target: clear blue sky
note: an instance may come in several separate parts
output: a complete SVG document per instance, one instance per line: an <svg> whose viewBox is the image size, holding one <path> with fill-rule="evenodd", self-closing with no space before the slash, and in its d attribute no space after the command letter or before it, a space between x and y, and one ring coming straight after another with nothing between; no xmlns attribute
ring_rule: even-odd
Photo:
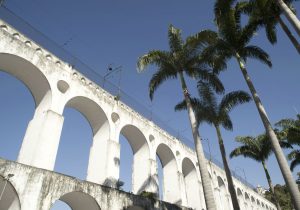
<svg viewBox="0 0 300 210"><path fill-rule="evenodd" d="M117 66L122 64L122 89L149 108L151 104L148 95L148 82L154 71L153 67L141 75L136 72L136 59L151 49L168 49L167 28L170 23L182 30L184 37L207 28L215 29L213 22L213 0L190 0L186 1L172 0L159 1L131 0L126 1L118 0L105 1L101 0L88 0L84 1L64 0L45 1L41 0L6 0L4 5L20 16L60 45L67 43L65 49L78 57L102 75L106 73L107 66L112 63ZM299 95L300 61L299 56L283 32L278 28L278 43L274 46L268 43L262 30L258 32L252 43L258 44L269 53L273 62L272 69L250 59L247 67L272 122L274 123L283 118L294 117L300 109L300 100ZM1 116L0 121L0 156L9 159L15 160L19 150L28 121L32 118L34 110L34 102L29 92L23 84L14 78L4 73L0 73ZM89 149L92 138L92 133L88 123L76 110L66 109L64 113L65 119L55 170L84 179L86 172ZM180 131L180 135L192 139L186 112L174 113L174 105L182 99L178 81L174 80L166 83L158 89L154 97L152 108L154 113L176 130ZM238 145L234 141L235 136L242 135L258 135L264 131L263 127L253 102L239 107L231 113L234 126L234 132L223 131L223 136L226 144L227 154ZM247 180L254 185L268 186L261 166L252 160L241 158L230 159L231 168L236 170L239 175L244 177L243 170L245 171ZM238 90L248 90L236 63L232 61L228 66L228 70L220 75L227 91ZM128 144L125 139L121 139L122 150L121 155L121 179L126 182L125 190L130 189L130 161L132 155ZM214 129L204 124L200 129L201 135L211 141L212 156L221 160ZM273 182L282 184L283 180L276 161L273 156L268 162ZM194 80L188 82L192 95L196 96ZM294 6L300 11L300 5L297 1ZM117 83L117 75L110 81ZM208 151L207 142L204 142L204 148Z"/></svg>

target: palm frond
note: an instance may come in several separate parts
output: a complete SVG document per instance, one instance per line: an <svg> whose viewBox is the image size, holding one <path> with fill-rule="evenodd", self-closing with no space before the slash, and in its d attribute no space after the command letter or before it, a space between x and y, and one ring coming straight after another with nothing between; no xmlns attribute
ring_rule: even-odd
<svg viewBox="0 0 300 210"><path fill-rule="evenodd" d="M170 58L170 54L167 52L165 51L154 50L150 51L146 54L138 58L137 67L138 72L142 72L148 65L155 65L159 66L164 62L168 61Z"/></svg>
<svg viewBox="0 0 300 210"><path fill-rule="evenodd" d="M287 129L294 126L295 120L291 118L287 118L289 119L283 119L276 123L275 122L275 126L280 127L284 129Z"/></svg>
<svg viewBox="0 0 300 210"><path fill-rule="evenodd" d="M293 171L296 166L300 164L300 150L296 150L292 151L292 152L288 154L288 159L291 160L292 160L290 166L291 171Z"/></svg>
<svg viewBox="0 0 300 210"><path fill-rule="evenodd" d="M217 33L211 30L204 30L199 32L194 35L189 36L186 40L184 47L187 48L191 49L195 49L199 50L200 47L200 50L208 44L214 43L217 38Z"/></svg>
<svg viewBox="0 0 300 210"><path fill-rule="evenodd" d="M153 99L153 95L156 89L165 81L169 79L176 79L177 77L177 72L172 69L168 69L160 68L152 77L149 83L149 96L151 100Z"/></svg>
<svg viewBox="0 0 300 210"><path fill-rule="evenodd" d="M183 41L181 35L181 30L176 28L172 25L169 25L168 32L169 41L169 45L171 52L172 53L176 53L182 50L183 45Z"/></svg>
<svg viewBox="0 0 300 210"><path fill-rule="evenodd" d="M269 22L265 24L265 29L267 37L271 44L275 44L277 42L276 27L277 22L273 21L271 22Z"/></svg>
<svg viewBox="0 0 300 210"><path fill-rule="evenodd" d="M198 77L196 78L199 78L198 85L198 86L201 85L202 82L209 83L209 86L218 93L223 93L225 89L222 83L218 77L217 75L212 72L200 70L198 72L197 70Z"/></svg>
<svg viewBox="0 0 300 210"><path fill-rule="evenodd" d="M222 115L218 117L222 119L219 119L219 122L220 120L222 126L227 130L231 130L233 129L233 125L229 115L227 114L222 114Z"/></svg>
<svg viewBox="0 0 300 210"><path fill-rule="evenodd" d="M258 27L257 23L253 22L248 22L248 24L242 28L241 33L238 41L238 45L241 46L246 46L248 44L255 33L257 31Z"/></svg>
<svg viewBox="0 0 300 210"><path fill-rule="evenodd" d="M248 147L248 145L246 146L241 146L233 150L230 154L230 158L241 156L242 156L252 159L256 161L260 161L260 159L257 155L257 153L256 153L251 149L253 148Z"/></svg>
<svg viewBox="0 0 300 210"><path fill-rule="evenodd" d="M246 92L244 91L234 91L225 95L222 99L220 103L219 110L220 113L225 112L225 113L229 113L233 108L240 104L242 104L248 102L252 100L251 96Z"/></svg>
<svg viewBox="0 0 300 210"><path fill-rule="evenodd" d="M248 46L243 48L242 53L241 51L241 55L246 61L246 58L254 58L267 65L270 67L272 67L272 63L269 56L264 50L257 46L250 45Z"/></svg>
<svg viewBox="0 0 300 210"><path fill-rule="evenodd" d="M175 108L175 112L176 111L186 110L187 108L186 101L184 100L180 102L175 106L174 110Z"/></svg>

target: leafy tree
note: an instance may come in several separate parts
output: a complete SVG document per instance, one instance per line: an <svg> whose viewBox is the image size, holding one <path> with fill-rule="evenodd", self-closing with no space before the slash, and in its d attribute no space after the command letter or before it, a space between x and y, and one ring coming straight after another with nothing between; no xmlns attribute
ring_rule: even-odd
<svg viewBox="0 0 300 210"><path fill-rule="evenodd" d="M184 75L188 76L195 79L199 79L208 82L218 92L223 92L224 90L223 85L215 74L209 70L211 64L216 70L216 66L221 66L222 62L213 62L214 56L207 60L204 60L200 55L201 50L210 40L210 31L203 31L193 36L188 37L184 42L181 36L181 31L170 25L168 31L169 45L170 51L153 50L142 56L138 60L137 65L139 71L143 71L147 66L153 64L158 67L157 72L153 74L149 84L149 94L152 101L153 97L153 94L161 84L168 80L179 78L181 85L183 96L188 108L188 112L194 140L195 148L199 164L199 168L202 180L204 193L207 209L212 210L216 209L213 192L204 154L202 145L201 145L199 132L197 128L195 115L191 105L191 101L187 85L186 84Z"/></svg>
<svg viewBox="0 0 300 210"><path fill-rule="evenodd" d="M291 197L289 193L288 189L285 185L281 185L277 184L276 186L275 184L274 190L279 203L282 208L282 210L292 210L294 209L292 204ZM274 198L272 192L268 191L265 194L265 198L269 200L274 203L275 203Z"/></svg>
<svg viewBox="0 0 300 210"><path fill-rule="evenodd" d="M238 137L237 136L236 141L242 144L242 145L233 150L230 154L230 157L244 156L245 157L250 158L262 164L271 192L273 196L273 200L274 200L278 210L280 210L281 209L278 198L276 196L270 175L267 168L266 163L267 160L272 153L272 148L270 142L270 140L267 135L263 134L256 137L249 136L243 137ZM280 145L285 148L290 148L291 146L290 144L285 141L281 140Z"/></svg>
<svg viewBox="0 0 300 210"><path fill-rule="evenodd" d="M223 96L219 104L217 101L217 97L211 87L207 84L201 81L198 84L199 99L195 98L191 98L191 103L194 110L196 114L197 123L199 128L200 122L205 122L215 127L217 134L219 146L226 175L228 182L228 186L231 197L232 203L235 210L240 209L236 193L235 191L231 173L227 159L226 152L220 128L221 126L227 130L232 130L233 128L232 122L229 115L230 111L235 107L240 104L248 102L252 99L249 94L243 91L237 91L231 92ZM187 109L186 101L182 101L182 102L176 105L175 110L180 110Z"/></svg>
<svg viewBox="0 0 300 210"><path fill-rule="evenodd" d="M300 210L300 194L294 181L285 156L281 148L277 137L273 129L263 105L259 96L248 73L245 65L248 58L254 58L271 67L272 64L268 55L264 50L257 46L248 45L257 29L256 25L250 22L246 23L244 27L241 24L241 15L243 3L238 3L234 5L235 0L218 0L215 5L215 11L216 21L218 28L218 32L215 32L215 42L208 47L204 52L204 57L210 57L217 54L219 58L223 58L224 62L234 57L238 64L251 93L260 116L265 128L266 132L270 139L271 144L280 167L283 176L293 198L296 209Z"/></svg>

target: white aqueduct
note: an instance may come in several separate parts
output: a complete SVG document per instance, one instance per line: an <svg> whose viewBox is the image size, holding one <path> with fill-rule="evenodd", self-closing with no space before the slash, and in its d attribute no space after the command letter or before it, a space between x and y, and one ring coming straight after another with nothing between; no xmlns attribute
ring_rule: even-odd
<svg viewBox="0 0 300 210"><path fill-rule="evenodd" d="M205 209L202 186L195 153L189 148L132 109L98 86L67 64L20 33L3 21L0 21L0 69L14 76L25 84L32 93L36 106L33 119L29 122L16 163L0 159L0 173L1 177L0 188L2 190L6 182L9 193L0 202L0 210L49 210L54 202L59 199L65 201L73 210L124 209L176 209L179 207L148 207L143 204L134 205L139 199L130 197L145 191L158 193L158 177L156 155L160 158L163 170L163 201L199 210ZM65 107L71 107L82 113L88 121L93 131L93 141L90 151L86 181L81 181L53 172L64 119L63 114ZM132 194L117 194L113 188L119 177L119 167L120 149L119 138L120 134L125 136L133 150L132 181ZM242 210L275 209L274 205L238 180L234 179L235 187ZM208 169L210 173L214 189L218 210L231 210L232 208L224 171L215 165L208 162ZM10 173L15 175L8 181L6 177ZM105 198L107 194L111 195L111 199ZM106 188L100 185L110 186L112 188Z"/></svg>

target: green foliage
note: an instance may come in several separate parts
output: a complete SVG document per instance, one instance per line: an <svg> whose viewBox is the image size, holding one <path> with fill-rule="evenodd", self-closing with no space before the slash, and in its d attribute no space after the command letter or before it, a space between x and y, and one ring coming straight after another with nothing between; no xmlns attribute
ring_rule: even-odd
<svg viewBox="0 0 300 210"><path fill-rule="evenodd" d="M242 144L240 147L238 147L231 152L230 155L231 158L243 155L242 156L250 158L256 161L261 162L267 160L268 158L272 153L273 152L269 137L265 134L264 134L254 137L250 136L240 137L236 137L236 141ZM291 148L291 145L287 142L285 140L281 139L279 143L281 147L286 148Z"/></svg>
<svg viewBox="0 0 300 210"><path fill-rule="evenodd" d="M221 82L213 71L217 72L224 67L223 63L212 56L205 60L201 55L203 48L213 41L213 33L207 30L202 31L183 40L181 36L181 30L178 29L171 25L168 27L169 51L153 50L138 58L137 67L139 72L142 72L148 65L154 65L157 67L157 71L153 75L149 83L149 95L152 100L153 98L153 94L161 84L170 79L176 79L181 71L191 78L205 81L211 83L211 84L217 92L223 92L224 88Z"/></svg>
<svg viewBox="0 0 300 210"><path fill-rule="evenodd" d="M283 210L293 210L291 198L290 194L287 187L285 185L281 185L277 184L274 188L275 192L276 195L280 205L282 209ZM274 200L271 192L267 191L265 194L266 199L268 199L269 200L275 204L275 202Z"/></svg>
<svg viewBox="0 0 300 210"><path fill-rule="evenodd" d="M296 118L297 119L283 119L278 122L279 123L274 124L281 129L280 133L281 133L282 138L287 139L289 143L295 145L299 147L300 145L300 115L298 114ZM293 171L296 166L300 165L300 149L295 149L288 154L288 159L291 160L290 169Z"/></svg>
<svg viewBox="0 0 300 210"><path fill-rule="evenodd" d="M119 180L117 180L116 184L116 188L119 190L123 190L123 188L121 187L123 187L125 183L123 181Z"/></svg>
<svg viewBox="0 0 300 210"><path fill-rule="evenodd" d="M158 195L157 194L152 192L143 191L139 194L142 196L151 200L152 201L154 201L158 199Z"/></svg>
<svg viewBox="0 0 300 210"><path fill-rule="evenodd" d="M232 109L238 105L251 101L251 98L249 94L243 91L234 91L227 94L223 96L218 104L217 96L214 91L209 84L201 81L198 81L198 90L199 98L191 98L191 103L193 108L195 112L198 125L203 122L217 126L221 125L228 130L232 130L232 123L229 114ZM176 111L187 109L186 101L182 101L174 107Z"/></svg>
<svg viewBox="0 0 300 210"><path fill-rule="evenodd" d="M279 18L282 12L279 7L276 1L272 0L251 0L246 2L240 3L240 5L239 9L240 9L242 13L247 14L249 17L249 22L258 28L264 28L267 37L270 42L270 43L274 44L277 42L277 38L276 27L279 21ZM291 3L294 0L284 0L291 9L293 9Z"/></svg>

